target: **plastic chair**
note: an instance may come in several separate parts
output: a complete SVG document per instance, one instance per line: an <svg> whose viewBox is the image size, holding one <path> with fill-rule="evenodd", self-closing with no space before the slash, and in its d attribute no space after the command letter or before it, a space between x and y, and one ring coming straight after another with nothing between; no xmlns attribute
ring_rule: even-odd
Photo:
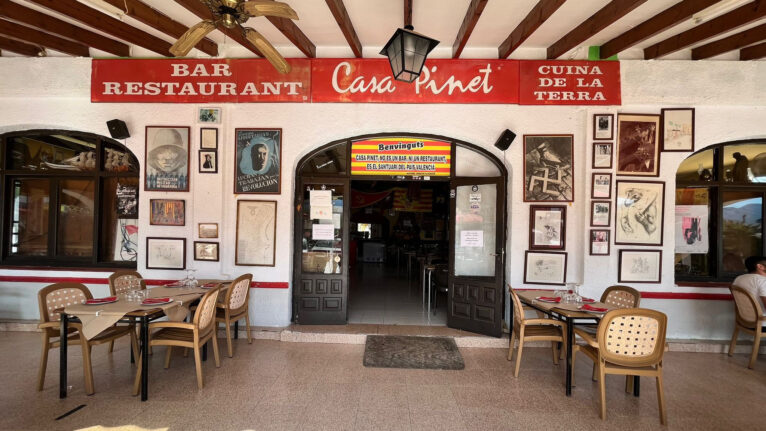
<svg viewBox="0 0 766 431"><path fill-rule="evenodd" d="M146 284L141 274L135 271L125 270L115 272L108 277L109 288L111 296L117 296L125 294L132 291L141 290L146 290ZM114 342L112 341L109 346L109 352L113 351Z"/></svg>
<svg viewBox="0 0 766 431"><path fill-rule="evenodd" d="M514 310L513 315L513 328L511 332L508 356L507 360L512 362L515 339L518 338L519 344L515 367L514 376L518 377L524 342L527 341L552 341L553 363L558 365L559 357L559 352L558 343L562 343L566 348L565 337L566 327L564 323L557 320L546 318L537 318L529 319L525 318L524 311L518 297L509 285L509 291L512 297Z"/></svg>
<svg viewBox="0 0 766 431"><path fill-rule="evenodd" d="M766 338L766 334L764 331L766 324L766 317L763 312L763 308L760 300L749 291L739 286L733 285L730 288L731 293L734 298L736 319L733 333L729 348L728 355L732 356L736 345L738 334L740 330L754 336L753 348L748 366L752 370L759 352L761 339Z"/></svg>
<svg viewBox="0 0 766 431"><path fill-rule="evenodd" d="M233 358L233 352L231 328L231 324L236 322L243 318L245 318L248 341L248 343L252 343L251 330L249 320L249 294L252 278L252 274L247 273L234 280L225 295L224 301L216 303L216 314L215 318L217 327L219 323L223 323L225 327L228 351L228 356Z"/></svg>

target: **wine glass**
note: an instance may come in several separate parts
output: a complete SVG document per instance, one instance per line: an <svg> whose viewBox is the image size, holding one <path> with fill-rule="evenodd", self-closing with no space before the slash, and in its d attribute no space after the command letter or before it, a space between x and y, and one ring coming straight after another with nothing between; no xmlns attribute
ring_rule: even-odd
<svg viewBox="0 0 766 431"><path fill-rule="evenodd" d="M187 273L188 285L187 283L188 288L192 289L197 287L198 283L195 276L196 269L186 269Z"/></svg>

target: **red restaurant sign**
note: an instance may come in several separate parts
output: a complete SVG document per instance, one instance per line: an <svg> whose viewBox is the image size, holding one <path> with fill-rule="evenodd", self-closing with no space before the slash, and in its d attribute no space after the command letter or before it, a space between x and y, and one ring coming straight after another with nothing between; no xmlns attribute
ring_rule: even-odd
<svg viewBox="0 0 766 431"><path fill-rule="evenodd" d="M282 102L305 103L414 103L560 105L620 105L620 62L496 60L461 60L443 59L428 60L420 77L411 85L393 80L388 62L382 59L289 59L293 70L287 75L278 74L265 59L98 59L92 61L91 102L132 103L259 103Z"/></svg>

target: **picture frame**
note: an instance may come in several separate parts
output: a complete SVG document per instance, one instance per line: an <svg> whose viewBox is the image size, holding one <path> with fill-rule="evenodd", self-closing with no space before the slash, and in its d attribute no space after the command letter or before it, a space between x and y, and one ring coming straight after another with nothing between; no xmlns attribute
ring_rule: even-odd
<svg viewBox="0 0 766 431"><path fill-rule="evenodd" d="M189 167L190 147L189 143L190 127L182 126L145 126L145 152L144 191L189 191Z"/></svg>
<svg viewBox="0 0 766 431"><path fill-rule="evenodd" d="M590 248L590 255L595 256L605 256L610 254L610 230L600 229L591 229L589 237Z"/></svg>
<svg viewBox="0 0 766 431"><path fill-rule="evenodd" d="M531 251L527 250L525 253L525 261L524 284L531 284L558 285L564 285L566 277L567 253L563 252L539 251Z"/></svg>
<svg viewBox="0 0 766 431"><path fill-rule="evenodd" d="M530 219L529 248L535 250L561 250L565 249L566 232L566 206L555 206L533 205L530 208Z"/></svg>
<svg viewBox="0 0 766 431"><path fill-rule="evenodd" d="M693 152L695 147L694 141L695 129L695 112L694 108L665 108L661 110L662 125L661 132L662 152Z"/></svg>
<svg viewBox="0 0 766 431"><path fill-rule="evenodd" d="M218 128L200 128L200 149L217 149L218 139Z"/></svg>
<svg viewBox="0 0 766 431"><path fill-rule="evenodd" d="M186 238L155 237L146 237L146 269L168 269L183 270L186 266Z"/></svg>
<svg viewBox="0 0 766 431"><path fill-rule="evenodd" d="M611 193L612 173L601 173L595 172L592 174L591 191L591 199L611 199Z"/></svg>
<svg viewBox="0 0 766 431"><path fill-rule="evenodd" d="M524 202L574 202L574 169L573 146L573 135L524 135L524 185L523 198Z"/></svg>
<svg viewBox="0 0 766 431"><path fill-rule="evenodd" d="M612 169L613 151L613 142L593 142L592 167L594 169Z"/></svg>
<svg viewBox="0 0 766 431"><path fill-rule="evenodd" d="M237 200L237 207L235 265L252 266L275 266L276 228L277 201L249 200Z"/></svg>
<svg viewBox="0 0 766 431"><path fill-rule="evenodd" d="M593 114L593 140L612 140L614 137L614 114Z"/></svg>
<svg viewBox="0 0 766 431"><path fill-rule="evenodd" d="M198 223L198 237L207 239L210 238L218 238L219 232L218 223Z"/></svg>
<svg viewBox="0 0 766 431"><path fill-rule="evenodd" d="M234 194L281 194L281 148L282 129L269 129L237 128L235 132L235 149Z"/></svg>
<svg viewBox="0 0 766 431"><path fill-rule="evenodd" d="M169 226L185 226L185 200L165 199L150 199L150 225Z"/></svg>
<svg viewBox="0 0 766 431"><path fill-rule="evenodd" d="M595 201L591 201L591 210L590 227L610 227L611 221L611 201L597 201L593 200Z"/></svg>
<svg viewBox="0 0 766 431"><path fill-rule="evenodd" d="M652 114L618 114L617 124L618 126L616 147L616 174L627 176L659 176L660 153L659 149L660 145L659 135L660 131L660 115Z"/></svg>
<svg viewBox="0 0 766 431"><path fill-rule="evenodd" d="M664 213L665 183L658 181L635 181L617 180L615 190L616 199L615 208L615 244L650 245L662 246L664 227Z"/></svg>
<svg viewBox="0 0 766 431"><path fill-rule="evenodd" d="M194 241L194 260L199 261L210 261L219 262L219 242Z"/></svg>
<svg viewBox="0 0 766 431"><path fill-rule="evenodd" d="M624 249L619 251L618 278L618 282L635 283L661 283L662 258L662 250L638 250Z"/></svg>
<svg viewBox="0 0 766 431"><path fill-rule="evenodd" d="M199 150L198 159L198 173L218 173L217 150Z"/></svg>
<svg viewBox="0 0 766 431"><path fill-rule="evenodd" d="M220 124L222 117L222 109L219 107L199 107L197 113L197 122L205 124Z"/></svg>

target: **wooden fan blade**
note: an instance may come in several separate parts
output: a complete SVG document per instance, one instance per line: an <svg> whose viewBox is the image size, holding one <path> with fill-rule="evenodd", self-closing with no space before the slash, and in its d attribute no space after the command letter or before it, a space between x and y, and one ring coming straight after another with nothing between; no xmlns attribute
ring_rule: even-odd
<svg viewBox="0 0 766 431"><path fill-rule="evenodd" d="M240 4L242 12L253 17L262 16L272 16L298 20L299 18L296 12L287 4L282 2L258 0L252 0Z"/></svg>
<svg viewBox="0 0 766 431"><path fill-rule="evenodd" d="M187 55L193 47L212 31L216 28L215 22L208 20L204 20L191 27L180 37L178 39L169 50L175 57L182 57Z"/></svg>
<svg viewBox="0 0 766 431"><path fill-rule="evenodd" d="M250 28L245 28L245 36L279 72L285 74L291 72L291 66L278 52L268 40L267 40L259 33L255 30Z"/></svg>

